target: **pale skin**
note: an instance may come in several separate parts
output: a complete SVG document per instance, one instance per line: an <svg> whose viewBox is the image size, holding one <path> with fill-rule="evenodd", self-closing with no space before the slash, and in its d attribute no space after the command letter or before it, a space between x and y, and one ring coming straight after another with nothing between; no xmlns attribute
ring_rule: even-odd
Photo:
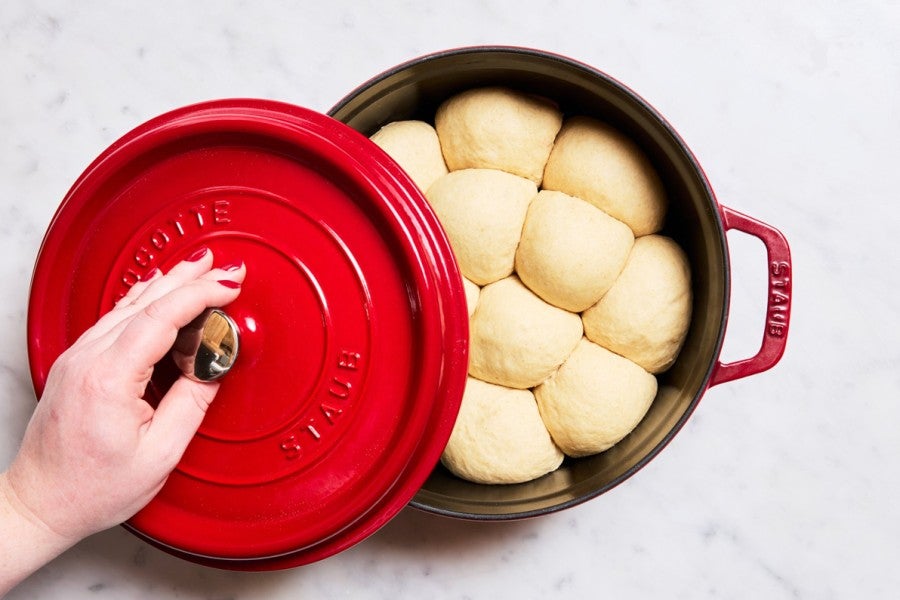
<svg viewBox="0 0 900 600"><path fill-rule="evenodd" d="M125 521L146 505L161 489L198 428L219 387L217 383L200 383L181 377L154 409L142 397L156 364L168 354L178 331L206 308L225 306L237 297L247 269L240 263L213 269L213 254L209 250L173 267L165 276L158 271L134 286L124 298L60 356L51 368L43 394L27 427L19 452L6 472L0 474L0 596L81 539Z"/></svg>

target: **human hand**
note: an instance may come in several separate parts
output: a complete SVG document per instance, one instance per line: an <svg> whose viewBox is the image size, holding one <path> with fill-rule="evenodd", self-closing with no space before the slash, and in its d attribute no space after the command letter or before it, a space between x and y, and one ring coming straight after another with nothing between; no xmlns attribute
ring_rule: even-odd
<svg viewBox="0 0 900 600"><path fill-rule="evenodd" d="M50 371L42 397L27 428L18 455L0 482L15 508L69 544L129 519L158 493L194 435L218 389L218 383L201 383L180 377L154 410L142 397L153 372L153 366L169 352L178 331L208 307L225 306L237 297L246 271L242 263L212 270L213 254L209 251L178 264L166 275L156 272L144 282L136 283L127 295L57 359Z"/></svg>

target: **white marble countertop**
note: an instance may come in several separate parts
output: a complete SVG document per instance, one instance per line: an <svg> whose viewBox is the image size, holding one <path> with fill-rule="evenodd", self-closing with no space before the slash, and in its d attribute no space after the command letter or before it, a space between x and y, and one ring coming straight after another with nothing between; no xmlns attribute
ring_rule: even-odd
<svg viewBox="0 0 900 600"><path fill-rule="evenodd" d="M900 141L900 8L890 1L824 2L547 2L537 11L513 2L463 0L441 6L425 3L224 1L120 3L4 0L0 13L0 381L0 470L12 459L34 403L25 354L25 313L31 269L45 227L66 190L94 156L134 125L172 108L204 99L239 96L274 98L325 111L348 91L385 68L430 51L485 42L530 46L565 54L605 70L647 98L673 123L701 161L722 203L777 226L792 243L795 278L794 315L787 354L775 370L709 390L687 427L655 461L621 487L585 505L536 520L498 525L458 522L406 509L380 532L347 552L308 567L262 574L225 572L197 566L162 554L118 528L84 541L27 580L9 598L180 598L184 599L598 597L635 598L895 598L900 584L900 374L900 256L894 236L900 226L897 177ZM724 357L732 360L754 353L761 333L766 280L762 246L742 234L730 234L734 269L732 313Z"/></svg>

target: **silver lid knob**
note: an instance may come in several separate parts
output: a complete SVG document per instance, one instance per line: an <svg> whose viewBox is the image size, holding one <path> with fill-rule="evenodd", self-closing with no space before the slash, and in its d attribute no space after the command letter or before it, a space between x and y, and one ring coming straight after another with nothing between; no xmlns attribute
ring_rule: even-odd
<svg viewBox="0 0 900 600"><path fill-rule="evenodd" d="M233 320L220 309L207 309L193 321L179 331L172 352L173 359L183 374L192 380L204 382L216 380L225 375L232 367L237 357L239 348L239 331Z"/></svg>

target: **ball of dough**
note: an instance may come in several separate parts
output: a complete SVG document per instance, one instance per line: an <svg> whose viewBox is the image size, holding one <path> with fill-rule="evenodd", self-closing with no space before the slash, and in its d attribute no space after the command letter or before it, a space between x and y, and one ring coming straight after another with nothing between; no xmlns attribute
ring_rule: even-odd
<svg viewBox="0 0 900 600"><path fill-rule="evenodd" d="M434 209L449 239L463 275L478 285L485 285L510 275L514 267L515 253L529 204L538 192L533 181L501 171L489 169L467 169L449 173L435 182L427 192L426 197Z"/></svg>
<svg viewBox="0 0 900 600"><path fill-rule="evenodd" d="M652 165L635 143L607 124L587 117L578 116L568 119L563 126L551 152L544 174L543 188L561 191L588 201L615 218L626 223L633 230L635 237L657 232L663 227L667 202L663 187Z"/></svg>
<svg viewBox="0 0 900 600"><path fill-rule="evenodd" d="M444 465L457 476L477 483L494 484L508 484L529 481L557 469L565 456L554 444L541 419L534 396L530 390L516 390L480 381L470 377L467 382L460 410L450 438L441 458Z"/></svg>
<svg viewBox="0 0 900 600"><path fill-rule="evenodd" d="M390 123L379 130L370 139L394 159L410 176L424 194L434 181L448 173L436 131L431 125L422 121L409 120Z"/></svg>
<svg viewBox="0 0 900 600"><path fill-rule="evenodd" d="M540 191L529 207L516 257L515 269L522 282L547 302L569 311L580 312L595 304L613 284L624 266L634 241L633 233L628 226L580 199L556 191Z"/></svg>
<svg viewBox="0 0 900 600"><path fill-rule="evenodd" d="M524 286L517 277L513 276L484 287L470 323L470 358L469 373L482 380L514 388L529 388L541 383L566 359L582 336L583 330L579 316L546 303Z"/></svg>
<svg viewBox="0 0 900 600"><path fill-rule="evenodd" d="M587 310L582 315L586 334L589 339L635 362L651 373L659 373L669 368L676 358L685 338L691 318L692 298L689 262L683 250L670 238L658 235L649 235L636 240L625 266L616 282L598 303Z"/></svg>
<svg viewBox="0 0 900 600"><path fill-rule="evenodd" d="M656 378L634 363L583 338L573 352L554 375L534 390L543 421L556 444L569 456L578 457L603 451L614 445L634 429L648 410L657 392Z"/></svg>
<svg viewBox="0 0 900 600"><path fill-rule="evenodd" d="M467 304L468 316L471 317L475 310L480 293L480 287L464 277L462 279Z"/></svg>
<svg viewBox="0 0 900 600"><path fill-rule="evenodd" d="M465 91L447 100L438 108L435 118L436 128L447 165L451 171L469 168L489 168L503 170L529 179L540 185L546 162L562 122L562 113L551 103L545 99L504 88L490 87Z"/></svg>

